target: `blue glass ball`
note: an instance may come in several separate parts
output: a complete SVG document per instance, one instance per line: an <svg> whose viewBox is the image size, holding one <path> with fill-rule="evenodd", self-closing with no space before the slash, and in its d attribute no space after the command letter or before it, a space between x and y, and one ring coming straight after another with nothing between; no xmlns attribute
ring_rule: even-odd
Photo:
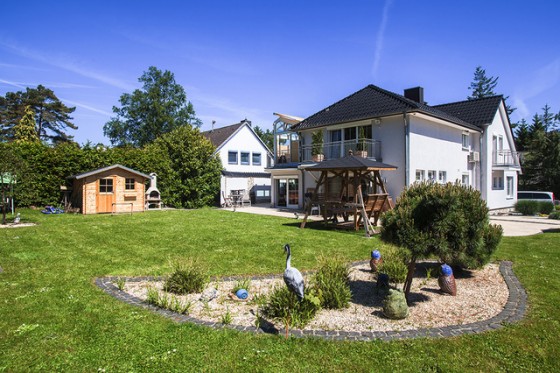
<svg viewBox="0 0 560 373"><path fill-rule="evenodd" d="M377 250L375 250L371 252L371 257L376 260L381 258L381 253Z"/></svg>
<svg viewBox="0 0 560 373"><path fill-rule="evenodd" d="M237 298L242 299L247 299L249 294L248 295L248 291L245 289L239 289L236 293Z"/></svg>
<svg viewBox="0 0 560 373"><path fill-rule="evenodd" d="M449 265L445 264L441 265L441 271L442 275L447 276L451 276L453 273L452 269Z"/></svg>

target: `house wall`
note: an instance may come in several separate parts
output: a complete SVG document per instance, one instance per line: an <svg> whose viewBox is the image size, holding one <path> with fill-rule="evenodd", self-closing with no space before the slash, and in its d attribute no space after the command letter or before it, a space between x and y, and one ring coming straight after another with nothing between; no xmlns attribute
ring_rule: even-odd
<svg viewBox="0 0 560 373"><path fill-rule="evenodd" d="M398 167L393 171L381 171L380 174L385 183L387 191L394 201L398 198L405 186L405 174L406 170L405 166L406 162L405 153L405 128L403 115L381 118L381 123L373 125L372 135L375 140L381 140L381 162Z"/></svg>
<svg viewBox="0 0 560 373"><path fill-rule="evenodd" d="M217 151L222 161L222 165L226 171L237 172L251 172L266 173L265 168L270 165L269 153L267 149L246 124L240 128L230 139L221 145ZM221 181L220 204L224 203L222 194L229 195L231 190L240 189L250 190L252 185L257 184L271 186L270 178L265 179L241 178L226 178L222 176ZM237 163L231 164L228 160L230 151L237 153ZM249 160L248 164L241 164L241 152L249 153ZM253 162L253 154L260 153L261 157L260 165Z"/></svg>
<svg viewBox="0 0 560 373"><path fill-rule="evenodd" d="M475 163L468 163L468 156L470 152L478 149L477 136L474 132L469 132L469 147L463 150L462 143L462 135L465 131L464 129L438 124L418 116L411 115L410 124L410 156L409 179L411 184L416 181L416 171L420 170L424 171L424 180L428 180L428 171L435 171L437 178L433 181L438 181L440 171L446 171L446 181L449 182L461 181L464 174L469 176L469 185L476 188L478 178L475 173Z"/></svg>
<svg viewBox="0 0 560 373"><path fill-rule="evenodd" d="M86 177L80 180L77 184L81 184L82 196L82 205L81 209L83 214L94 214L98 213L98 196L99 192L98 181L100 179L112 177L114 181L113 203L116 203L112 207L113 211L106 211L115 213L124 212L137 212L144 211L145 195L145 179L138 175L122 169L113 169ZM135 178L135 190L125 190L125 182L126 178Z"/></svg>
<svg viewBox="0 0 560 373"><path fill-rule="evenodd" d="M515 151L515 147L507 119L505 109L502 104L491 124L486 128L482 137L482 146L485 156L481 163L483 175L482 176L486 181L482 190L481 190L483 197L487 202L489 208L493 209L512 208L517 200L517 192L518 174L517 169L510 167L495 167L492 165L493 147L493 136L501 136L503 139L503 149ZM496 188L493 185L493 171L503 174L503 186ZM513 185L514 187L512 195L507 195L507 177L513 177Z"/></svg>

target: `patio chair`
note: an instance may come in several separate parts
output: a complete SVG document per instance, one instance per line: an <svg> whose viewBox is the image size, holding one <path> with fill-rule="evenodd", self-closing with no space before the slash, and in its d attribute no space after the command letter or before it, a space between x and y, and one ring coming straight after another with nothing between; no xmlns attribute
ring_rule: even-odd
<svg viewBox="0 0 560 373"><path fill-rule="evenodd" d="M250 194L245 191L243 191L241 201L241 206L251 206Z"/></svg>
<svg viewBox="0 0 560 373"><path fill-rule="evenodd" d="M222 207L231 207L232 205L232 201L231 197L227 196L226 196L224 191L222 191L222 196L224 203L223 202Z"/></svg>

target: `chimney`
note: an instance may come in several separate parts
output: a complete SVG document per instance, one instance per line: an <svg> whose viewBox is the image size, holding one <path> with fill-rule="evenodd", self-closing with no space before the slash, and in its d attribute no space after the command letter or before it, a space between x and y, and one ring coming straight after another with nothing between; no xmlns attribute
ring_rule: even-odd
<svg viewBox="0 0 560 373"><path fill-rule="evenodd" d="M421 104L425 104L424 97L424 92L422 87L416 87L412 88L406 89L404 91L404 97L419 103Z"/></svg>
<svg viewBox="0 0 560 373"><path fill-rule="evenodd" d="M214 126L216 122L215 120L212 120L212 127L211 132L215 131L214 130Z"/></svg>

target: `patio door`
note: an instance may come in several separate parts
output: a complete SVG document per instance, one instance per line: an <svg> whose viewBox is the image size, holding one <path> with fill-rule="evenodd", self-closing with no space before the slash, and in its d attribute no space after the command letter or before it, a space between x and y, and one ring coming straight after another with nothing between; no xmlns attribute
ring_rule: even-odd
<svg viewBox="0 0 560 373"><path fill-rule="evenodd" d="M281 179L277 179L276 191L277 195L277 206L280 207L294 208L295 209L299 207L299 182L298 178L283 178Z"/></svg>

